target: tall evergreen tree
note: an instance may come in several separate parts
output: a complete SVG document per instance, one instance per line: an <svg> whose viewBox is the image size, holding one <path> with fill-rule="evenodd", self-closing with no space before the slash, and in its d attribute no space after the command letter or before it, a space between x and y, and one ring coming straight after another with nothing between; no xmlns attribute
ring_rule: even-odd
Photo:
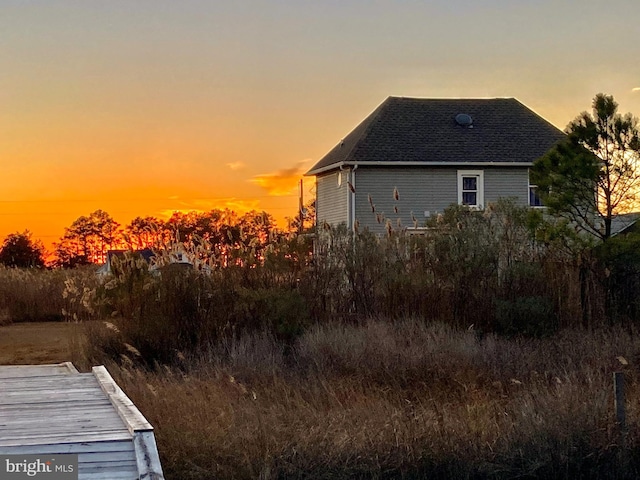
<svg viewBox="0 0 640 480"><path fill-rule="evenodd" d="M629 113L622 115L618 113L618 105L612 96L600 93L595 96L592 105L593 113L583 112L566 127L567 139L534 163L531 173L532 182L538 185L538 192L551 213L565 218L587 232L605 241L612 235L612 218L633 208L640 182L640 133L637 119Z"/></svg>

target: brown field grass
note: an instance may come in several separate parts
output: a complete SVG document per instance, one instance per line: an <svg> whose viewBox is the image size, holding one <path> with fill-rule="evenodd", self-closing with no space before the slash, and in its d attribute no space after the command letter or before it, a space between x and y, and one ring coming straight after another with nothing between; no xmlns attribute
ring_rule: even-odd
<svg viewBox="0 0 640 480"><path fill-rule="evenodd" d="M206 355L192 356L182 351L183 367L158 367L154 372L137 368L135 349L108 369L154 426L167 479L250 478L505 478L638 478L640 408L636 400L640 395L640 338L635 331L618 328L591 331L567 330L545 339L508 339L411 320L397 321L371 320L359 325L328 325L311 327L289 351L267 333L249 335L211 349ZM77 341L79 323L27 323L0 327L1 363L54 363L72 359L84 370L83 345ZM627 414L630 432L623 447L614 419L611 377L615 370L624 370L627 383ZM105 324L89 323L90 334Z"/></svg>
<svg viewBox="0 0 640 480"><path fill-rule="evenodd" d="M19 323L0 326L0 365L25 364L38 364L59 363L74 360L76 348L81 330L79 324L56 322L35 322L33 323Z"/></svg>
<svg viewBox="0 0 640 480"><path fill-rule="evenodd" d="M121 386L154 425L167 479L245 478L475 478L638 478L638 430L640 419L638 376L640 372L640 336L620 328L594 331L567 330L547 339L509 339L412 320L397 321L371 320L360 325L327 325L313 327L300 337L293 350L287 350L268 333L248 335L215 348L206 355L191 358L182 351L183 367L159 367L153 373L136 367L135 353L122 357L122 365L109 367ZM623 447L614 419L611 377L618 368L626 372L630 433ZM622 356L629 365L623 365L617 358Z"/></svg>
<svg viewBox="0 0 640 480"><path fill-rule="evenodd" d="M393 478L530 479L535 478L640 479L640 339L638 329L636 271L588 268L562 248L531 243L522 215L478 214L457 209L433 227L433 238L413 240L392 234L384 241L365 233L355 237L344 229L328 233L327 250L311 259L306 244L288 238L259 252L251 245L240 248L226 267L214 262L201 271L167 269L153 276L133 257L124 260L104 283L91 270L43 271L0 269L0 323L44 319L84 321L82 334L71 323L15 324L0 330L3 363L47 363L72 360L81 371L103 363L156 429L159 450L167 478L184 480L218 478L304 479ZM613 413L612 373L622 369L626 375L629 436L620 437ZM612 285L633 286L609 290Z"/></svg>

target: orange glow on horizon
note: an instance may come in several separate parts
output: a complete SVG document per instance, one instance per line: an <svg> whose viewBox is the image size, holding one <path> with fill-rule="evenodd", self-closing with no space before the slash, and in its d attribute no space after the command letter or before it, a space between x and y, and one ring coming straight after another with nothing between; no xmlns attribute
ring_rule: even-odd
<svg viewBox="0 0 640 480"><path fill-rule="evenodd" d="M588 1L578 16L570 2L466 2L463 8L453 2L373 2L368 9L353 2L168 2L58 2L6 2L0 16L3 46L0 62L0 237L27 229L49 249L78 217L102 209L123 226L139 215L167 218L175 211L203 211L228 208L241 213L251 210L268 211L282 228L298 212L298 182L302 174L341 140L388 96L425 97L514 97L560 128L588 107L596 92L612 93L623 112L640 113L638 69L620 67L636 56L636 4L606 9ZM585 26L597 24L602 31L620 32L622 36L585 35ZM313 198L313 177L304 180L304 203Z"/></svg>
<svg viewBox="0 0 640 480"><path fill-rule="evenodd" d="M205 212L217 209L229 209L240 215L253 210L265 211L274 217L279 228L287 228L286 218L296 216L298 207L298 195L297 190L299 178L291 177L285 192L280 192L276 195L266 194L251 186L248 193L256 193L256 197L210 196L214 192L192 191L177 186L165 187L140 187L96 188L93 193L81 195L80 186L74 186L67 195L62 194L57 197L0 199L0 240L12 233L27 230L33 233L33 238L41 240L49 251L62 236L65 228L69 226L80 216L86 216L98 209L106 211L123 228L135 218L150 216L166 221L176 212ZM305 179L305 203L311 199L312 193L313 179Z"/></svg>

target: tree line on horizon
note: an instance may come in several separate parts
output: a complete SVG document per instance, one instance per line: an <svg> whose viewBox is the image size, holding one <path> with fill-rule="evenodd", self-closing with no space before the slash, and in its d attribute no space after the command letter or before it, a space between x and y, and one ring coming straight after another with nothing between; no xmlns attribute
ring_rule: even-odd
<svg viewBox="0 0 640 480"><path fill-rule="evenodd" d="M567 130L567 143L560 144L533 165L547 210L531 209L504 198L480 212L454 204L441 215L428 221L422 235L413 235L401 228L388 230L387 236L347 229L346 225L319 225L314 242L306 235L294 235L308 225L295 225L288 231L279 231L270 216L263 211L239 215L224 209L201 213L178 213L162 222L152 217L139 218L122 228L105 212L99 211L74 221L57 244L58 266L67 267L98 261L111 248L139 249L150 246L157 252L168 246L184 247L197 266L174 282L170 268L166 276L148 275L147 264L126 256L103 288L91 288L96 276L84 270L44 272L53 275L79 277L72 289L78 297L73 305L88 306L91 295L107 295L95 306L103 314L102 300L129 320L149 315L179 332L201 330L185 340L187 346L266 325L283 338L293 338L311 321L365 318L376 314L393 318L412 315L461 327L475 325L480 331L541 335L575 324L591 326L607 321L640 321L640 232L627 230L623 235L613 235L605 224L632 202L638 185L636 167L640 162L640 144L636 118L616 114L617 106L611 97L600 95L594 100L594 115L582 114ZM162 327L158 345L148 347L163 356L165 338L174 338ZM5 277L34 279L40 272L10 271ZM9 248L6 240L0 254L0 262ZM598 156L595 148L604 145L608 149ZM65 312L71 311L67 294ZM90 313L77 311L78 319ZM313 224L313 212L305 220ZM88 288L82 276L90 277ZM165 352L170 359L173 347Z"/></svg>
<svg viewBox="0 0 640 480"><path fill-rule="evenodd" d="M178 242L192 247L205 244L224 249L250 245L264 248L274 235L283 235L293 232L309 231L314 223L314 202L310 202L306 209L307 215L301 220L300 214L288 219L287 229L279 230L273 216L267 212L254 210L241 214L229 209L213 209L207 212L174 212L169 219L163 220L153 216L139 216L123 227L106 211L99 209L87 215L82 215L65 228L63 236L53 244L53 252L47 252L41 240L35 239L29 230L8 234L0 248L0 263L10 267L27 268L41 268L47 266L70 268L77 266L104 263L109 250L122 250L137 251L145 249L165 249L173 243ZM47 263L47 255L53 253L54 260Z"/></svg>
<svg viewBox="0 0 640 480"><path fill-rule="evenodd" d="M554 227L548 234L589 244L605 243L612 235L612 221L617 215L627 212L635 206L640 185L640 132L637 119L629 113L623 115L618 112L618 105L612 96L600 93L595 96L592 103L592 113L582 112L565 128L566 138L535 162L531 169L531 180L544 204ZM175 241L194 246L203 243L215 245L223 249L254 243L264 247L269 241L269 236L278 233L273 217L266 212L251 211L241 215L228 209L215 209L208 212L175 212L167 221L152 217L137 217L123 228L106 211L98 210L86 216L81 216L65 229L64 235L54 244L55 266L66 267L92 263L104 263L108 250L117 249L139 250L146 248L162 248ZM9 235L0 249L0 263L10 266L25 267L40 267L45 265L43 244L26 231ZM315 200L300 210L308 212L304 217L301 212L289 220L289 228L282 233L309 231L315 227Z"/></svg>

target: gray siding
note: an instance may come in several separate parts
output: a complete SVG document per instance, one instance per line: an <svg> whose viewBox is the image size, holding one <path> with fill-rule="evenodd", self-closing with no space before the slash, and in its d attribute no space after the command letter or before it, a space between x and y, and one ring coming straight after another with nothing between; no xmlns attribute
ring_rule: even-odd
<svg viewBox="0 0 640 480"><path fill-rule="evenodd" d="M347 171L339 171L339 170L316 176L317 219L318 225L326 222L333 225L337 225L348 221L348 202L349 188L347 184L348 178ZM338 183L338 175L342 175L342 180L340 186Z"/></svg>
<svg viewBox="0 0 640 480"><path fill-rule="evenodd" d="M500 198L515 198L518 205L523 206L528 205L528 187L529 183L528 174L528 168L520 167L514 167L510 168L484 168L484 175L485 197L485 204L495 202Z"/></svg>
<svg viewBox="0 0 640 480"><path fill-rule="evenodd" d="M359 167L356 171L356 201L355 216L361 227L367 227L373 231L380 232L384 231L385 220L378 223L378 214L383 215L386 219L391 220L393 228L397 227L397 222L399 218L402 226L413 226L412 213L420 225L425 224L425 211L432 215L443 210L451 204L457 202L457 176L455 168L371 168ZM399 191L399 201L394 200L394 187ZM375 207L374 213L369 202L369 194ZM398 213L394 212L394 207L398 207Z"/></svg>
<svg viewBox="0 0 640 480"><path fill-rule="evenodd" d="M410 227L414 225L413 217L417 220L418 226L422 226L430 215L436 215L449 206L458 202L457 181L458 170L484 170L484 204L497 201L501 197L517 197L517 204L524 205L528 204L528 169L524 167L503 167L499 168L473 167L405 167L401 168L367 167L360 166L355 172L356 196L355 217L361 228L367 227L374 232L380 233L384 231L386 221L389 220L395 229L398 225L398 219L402 227ZM394 187L398 190L399 200L394 200ZM375 207L374 213L368 200L369 194ZM377 214L385 216L379 224ZM396 214L394 206L399 210Z"/></svg>

